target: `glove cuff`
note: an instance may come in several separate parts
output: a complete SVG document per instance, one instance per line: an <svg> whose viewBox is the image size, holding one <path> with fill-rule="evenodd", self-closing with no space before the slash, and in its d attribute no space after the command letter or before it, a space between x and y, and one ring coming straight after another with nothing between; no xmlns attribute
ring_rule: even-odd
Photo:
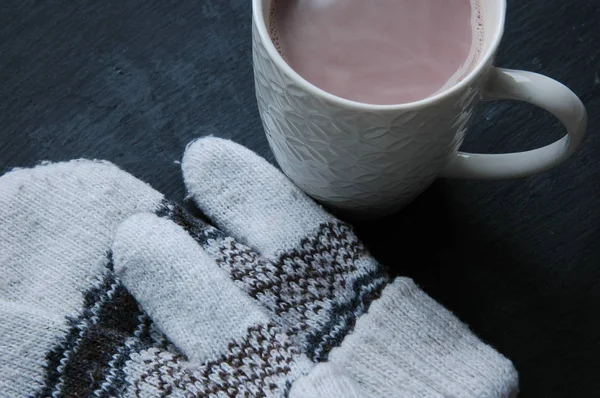
<svg viewBox="0 0 600 398"><path fill-rule="evenodd" d="M376 396L465 397L514 397L518 390L518 375L511 362L499 353L476 337L458 318L422 291L410 278L398 278L384 289L380 298L372 303L367 313L358 319L354 330L343 342L341 346L333 350L329 357L330 361L345 367L367 391Z"/></svg>

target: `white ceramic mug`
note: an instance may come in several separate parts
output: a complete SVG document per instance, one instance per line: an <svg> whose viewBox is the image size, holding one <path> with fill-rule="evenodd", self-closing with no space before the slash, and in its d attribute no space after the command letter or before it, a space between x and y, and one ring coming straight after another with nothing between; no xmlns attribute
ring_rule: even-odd
<svg viewBox="0 0 600 398"><path fill-rule="evenodd" d="M506 0L481 0L484 31L483 47L478 63L462 81L440 93L416 102L394 105L375 105L346 100L316 87L297 74L282 58L271 41L267 26L271 0L253 0L253 56L256 93L263 126L276 159L283 172L306 193L326 205L359 215L378 216L396 211L426 189L437 176L476 179L501 179L528 176L554 167L566 160L577 148L585 133L587 117L585 109L579 98L564 85L548 77L530 72L495 68L493 62L503 33L506 10ZM503 154L475 154L459 152L460 147L474 111L481 100L509 99L525 101L549 111L565 125L567 134L552 144L531 151Z"/></svg>

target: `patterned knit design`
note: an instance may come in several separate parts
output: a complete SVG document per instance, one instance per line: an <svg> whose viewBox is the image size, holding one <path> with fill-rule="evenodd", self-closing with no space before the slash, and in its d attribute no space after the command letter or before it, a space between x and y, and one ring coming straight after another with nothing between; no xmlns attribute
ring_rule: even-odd
<svg viewBox="0 0 600 398"><path fill-rule="evenodd" d="M103 278L95 287L84 293L84 306L78 316L68 316L70 329L62 341L46 355L46 374L44 386L35 396L39 397L80 397L89 396L106 397L119 395L123 390L125 381L124 366L132 352L160 344L149 335L150 320L140 311L136 302L114 275L109 255L107 270Z"/></svg>
<svg viewBox="0 0 600 398"><path fill-rule="evenodd" d="M83 397L88 396L105 397L124 396L126 389L128 395L141 396L143 391L153 390L157 396L165 396L179 391L197 397L286 397L292 384L288 377L299 358L300 353L291 343L289 337L277 331L275 324L259 325L249 329L246 337L240 341L233 341L223 355L191 370L183 355L168 351L163 336L151 336L151 320L141 312L132 296L126 290L110 268L96 287L85 293L85 305L79 317L69 317L71 328L63 340L47 354L45 386L35 395L39 397ZM136 370L138 374L133 379L128 373Z"/></svg>
<svg viewBox="0 0 600 398"><path fill-rule="evenodd" d="M286 397L292 385L288 377L293 371L294 364L298 359L299 353L289 342L286 336L278 332L274 323L250 328L246 337L242 340L231 343L227 352L220 357L199 367L190 368L181 356L162 350L154 348L133 356L128 369L135 377L130 379L131 387L126 395L138 397L148 394L155 396L166 396L183 390L192 396L212 398L223 397Z"/></svg>
<svg viewBox="0 0 600 398"><path fill-rule="evenodd" d="M151 337L151 320L139 310L137 304L111 270L107 270L104 279L93 289L85 293L85 306L78 317L69 317L71 328L64 340L49 352L47 356L45 387L37 393L36 397L83 397L87 396L110 397L127 395L144 396L143 392L153 391L156 396L165 396L179 392L198 397L287 397L291 384L289 377L301 353L291 344L289 337L277 330L275 324L259 325L249 329L246 337L239 341L232 341L226 354L191 370L183 354L167 351L164 336Z"/></svg>
<svg viewBox="0 0 600 398"><path fill-rule="evenodd" d="M272 261L265 259L248 247L235 241L215 228L191 216L179 206L165 201L157 214L169 218L181 226L213 256L218 264L226 269L241 288L267 308L298 337L303 351L314 361L325 361L329 351L340 343L352 329L357 318L367 310L371 302L380 296L382 288L390 281L380 267L375 265L348 225L340 222L322 223L314 234L303 239L295 249L283 251ZM365 268L365 263L372 266Z"/></svg>

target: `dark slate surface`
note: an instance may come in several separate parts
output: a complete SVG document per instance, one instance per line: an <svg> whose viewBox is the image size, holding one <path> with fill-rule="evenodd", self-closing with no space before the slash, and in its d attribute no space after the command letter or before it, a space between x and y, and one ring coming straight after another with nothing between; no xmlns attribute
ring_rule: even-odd
<svg viewBox="0 0 600 398"><path fill-rule="evenodd" d="M438 181L423 196L399 214L382 221L361 224L357 227L376 255L399 273L414 277L424 289L463 318L481 336L513 360L520 373L523 397L600 396L600 315L600 141L599 134L600 85L600 2L596 0L509 0L508 24L497 65L541 72L559 80L573 89L585 101L590 117L589 134L576 156L561 168L530 178L504 182ZM234 139L272 160L259 120L254 97L250 50L250 0L159 1L155 0L91 1L63 1L5 0L0 3L0 169L2 173L15 166L32 166L42 159L55 161L81 157L109 159L174 199L182 202L184 194L177 163L187 142L201 135L211 134ZM531 106L504 102L485 105L464 147L469 150L499 152L534 148L559 137L563 131L551 117Z"/></svg>

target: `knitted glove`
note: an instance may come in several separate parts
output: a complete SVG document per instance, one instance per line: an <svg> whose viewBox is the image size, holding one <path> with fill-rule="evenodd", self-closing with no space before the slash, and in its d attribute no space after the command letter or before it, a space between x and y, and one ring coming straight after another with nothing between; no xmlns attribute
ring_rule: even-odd
<svg viewBox="0 0 600 398"><path fill-rule="evenodd" d="M185 183L194 202L224 233L214 228L205 228L172 212L168 216L184 226L237 284L272 314L274 320L288 330L307 356L317 362L326 360L349 373L367 393L375 397L506 397L517 395L518 376L510 361L481 341L451 313L425 294L409 278L396 278L393 282L357 239L349 226L333 218L307 197L271 165L250 151L229 141L208 137L194 142L187 149L182 162Z"/></svg>
<svg viewBox="0 0 600 398"><path fill-rule="evenodd" d="M160 193L109 163L80 160L12 171L0 179L0 287L0 397L38 396L43 397L200 396L285 396L295 380L291 397L363 397L352 380L331 364L313 365L255 303L248 299L198 247L180 228L151 214L133 215L138 213L174 211L175 207L166 202ZM150 320L115 273L114 259L132 291L139 295L158 321ZM151 259L167 263L175 272L167 274L160 268L136 268L136 264L149 254ZM135 239L136 228L151 222L164 228L164 235L147 234ZM150 292L144 290L147 275L158 286ZM116 232L115 257L110 251Z"/></svg>

